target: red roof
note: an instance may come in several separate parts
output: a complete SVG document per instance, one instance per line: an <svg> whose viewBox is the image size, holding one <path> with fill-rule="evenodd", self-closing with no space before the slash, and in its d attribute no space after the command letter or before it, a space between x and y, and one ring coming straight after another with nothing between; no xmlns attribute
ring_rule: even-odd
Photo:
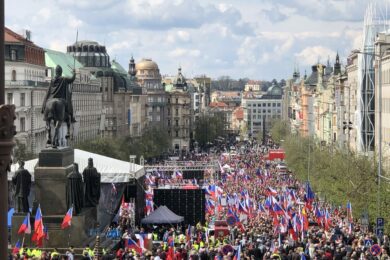
<svg viewBox="0 0 390 260"><path fill-rule="evenodd" d="M244 118L244 109L241 107L239 107L235 109L233 113L234 113L235 118L239 120L243 120Z"/></svg>
<svg viewBox="0 0 390 260"><path fill-rule="evenodd" d="M228 107L228 105L226 103L222 102L211 102L209 105L209 107L220 107L218 108Z"/></svg>

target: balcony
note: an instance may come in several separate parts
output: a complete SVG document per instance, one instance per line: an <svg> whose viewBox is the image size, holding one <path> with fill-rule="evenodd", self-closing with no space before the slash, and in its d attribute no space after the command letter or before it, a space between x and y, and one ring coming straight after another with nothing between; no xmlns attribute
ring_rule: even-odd
<svg viewBox="0 0 390 260"><path fill-rule="evenodd" d="M17 81L6 80L5 82L5 86L8 87L27 87L25 86L32 87L48 87L50 83L51 82L41 82L29 80L15 80Z"/></svg>

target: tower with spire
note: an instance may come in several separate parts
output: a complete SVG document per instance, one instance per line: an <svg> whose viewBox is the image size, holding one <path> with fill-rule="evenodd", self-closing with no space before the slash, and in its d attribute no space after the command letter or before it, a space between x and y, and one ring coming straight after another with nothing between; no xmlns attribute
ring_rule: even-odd
<svg viewBox="0 0 390 260"><path fill-rule="evenodd" d="M133 56L132 56L129 63L129 70L128 72L131 78L131 79L135 79L136 73L135 62Z"/></svg>
<svg viewBox="0 0 390 260"><path fill-rule="evenodd" d="M341 74L341 66L338 52L337 51L336 58L334 66L334 74L337 75Z"/></svg>

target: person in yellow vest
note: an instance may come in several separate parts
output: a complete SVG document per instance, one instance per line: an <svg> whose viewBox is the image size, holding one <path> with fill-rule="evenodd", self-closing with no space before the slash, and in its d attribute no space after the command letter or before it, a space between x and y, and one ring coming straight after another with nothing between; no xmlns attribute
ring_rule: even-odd
<svg viewBox="0 0 390 260"><path fill-rule="evenodd" d="M199 244L200 249L201 248L206 246L205 245L203 241L201 240Z"/></svg>
<svg viewBox="0 0 390 260"><path fill-rule="evenodd" d="M200 250L199 249L199 244L195 241L193 244L193 249L196 251Z"/></svg>
<svg viewBox="0 0 390 260"><path fill-rule="evenodd" d="M94 255L94 250L93 249L89 249L88 253L90 257L93 257Z"/></svg>
<svg viewBox="0 0 390 260"><path fill-rule="evenodd" d="M32 252L30 248L27 248L26 253L28 257L32 257Z"/></svg>
<svg viewBox="0 0 390 260"><path fill-rule="evenodd" d="M21 255L22 256L25 250L22 246L19 251L19 255Z"/></svg>
<svg viewBox="0 0 390 260"><path fill-rule="evenodd" d="M52 257L50 258L53 258L60 255L57 249L55 247L54 249L50 256Z"/></svg>
<svg viewBox="0 0 390 260"><path fill-rule="evenodd" d="M89 253L91 250L91 249L88 244L83 251L82 254L83 256L88 255L91 257L91 255L89 255Z"/></svg>
<svg viewBox="0 0 390 260"><path fill-rule="evenodd" d="M157 241L158 239L158 233L156 232L154 232L152 233L153 241Z"/></svg>

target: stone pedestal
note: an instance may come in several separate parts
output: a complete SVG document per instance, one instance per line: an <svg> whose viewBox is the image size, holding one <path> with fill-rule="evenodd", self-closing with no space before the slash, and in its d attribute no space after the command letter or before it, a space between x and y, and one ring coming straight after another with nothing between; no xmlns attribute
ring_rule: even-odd
<svg viewBox="0 0 390 260"><path fill-rule="evenodd" d="M43 240L44 247L66 247L68 244L77 247L82 247L87 239L89 231L94 228L97 222L97 208L89 208L83 209L79 215L73 215L71 226L65 230L61 230L61 223L68 209L66 205L66 190L67 176L73 171L74 153L74 149L65 146L64 148L52 149L51 148L42 150L39 155L39 161L34 171L35 179L35 197L36 201L41 207L43 218L43 224L48 230L49 236L49 240ZM12 238L11 238L13 245L19 239L24 238L16 233L18 230L26 215L27 214L15 214L12 220ZM31 235L25 235L25 246L31 245ZM33 230L35 215L32 214L30 222Z"/></svg>
<svg viewBox="0 0 390 260"><path fill-rule="evenodd" d="M97 208L86 208L78 215L72 217L71 226L64 230L61 229L61 224L65 214L59 215L43 215L43 222L48 231L49 236L49 240L43 239L43 248L55 248L53 247L63 248L72 245L76 247L84 247L86 242L89 241L89 235L90 230L94 229L96 224ZM12 232L11 243L15 244L18 240L23 241L23 234L18 236L17 232L25 217L25 215L15 214L12 219ZM35 247L35 242L31 241L31 235L25 235L24 243L25 247ZM32 226L32 232L33 234L34 219L35 215L30 219Z"/></svg>

